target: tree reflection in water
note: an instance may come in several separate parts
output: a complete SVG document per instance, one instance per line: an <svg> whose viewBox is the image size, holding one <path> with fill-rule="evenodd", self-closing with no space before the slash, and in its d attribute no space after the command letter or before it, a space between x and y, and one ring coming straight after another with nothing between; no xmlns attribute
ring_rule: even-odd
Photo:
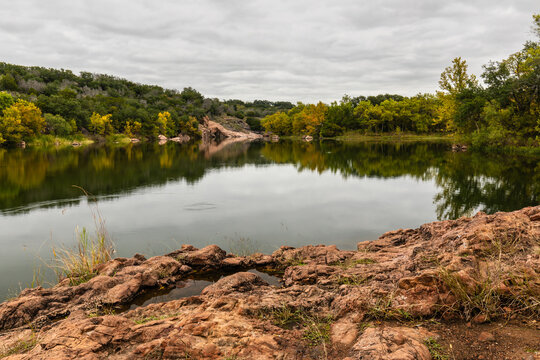
<svg viewBox="0 0 540 360"><path fill-rule="evenodd" d="M122 196L142 187L164 185L167 181L182 180L192 184L202 179L209 170L230 167L242 167L246 165L265 166L272 164L293 164L298 171L332 172L346 178L354 177L389 178L408 176L421 181L434 181L439 190L434 199L438 219L453 219L480 210L487 212L508 211L537 204L540 196L540 157L490 155L471 153L451 153L448 143L382 143L374 142L354 143L329 141L319 142L282 141L278 143L259 143L229 142L205 146L198 144L142 144L119 147L105 146L58 150L0 149L0 213L14 214L26 211L31 207L63 206L67 203L77 204L81 193L71 185L78 185L97 196Z"/></svg>

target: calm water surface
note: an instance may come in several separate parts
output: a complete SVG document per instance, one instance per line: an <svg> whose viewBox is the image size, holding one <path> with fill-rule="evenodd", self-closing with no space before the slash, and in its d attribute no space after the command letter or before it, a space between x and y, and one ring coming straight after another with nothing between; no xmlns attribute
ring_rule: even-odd
<svg viewBox="0 0 540 360"><path fill-rule="evenodd" d="M354 249L358 241L374 239L389 230L416 226L439 219L452 219L481 210L486 212L507 211L538 204L540 196L540 159L536 157L483 155L472 153L452 153L445 143L421 143L399 144L326 142L322 143L282 142L278 143L236 143L211 146L169 144L162 146L146 144L126 147L97 147L51 151L0 149L0 300L31 283L34 268L51 257L51 245L75 245L75 228L93 229L92 209L96 203L88 200L74 185L81 186L98 199L97 203L116 245L118 256L131 256L136 252L151 256L170 251L185 243L200 247L215 243L229 251L242 247L269 253L282 245L335 244L344 249Z"/></svg>

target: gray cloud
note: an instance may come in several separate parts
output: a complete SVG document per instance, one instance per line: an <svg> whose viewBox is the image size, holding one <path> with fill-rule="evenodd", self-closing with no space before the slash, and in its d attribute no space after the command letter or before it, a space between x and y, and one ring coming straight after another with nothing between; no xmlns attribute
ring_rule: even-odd
<svg viewBox="0 0 540 360"><path fill-rule="evenodd" d="M93 1L53 0L19 0L5 5L0 10L0 60L17 64L34 65L111 74L137 82L156 84L169 88L195 87L207 97L304 101L333 101L346 93L352 95L386 93L412 94L435 91L440 73L457 55L466 58L472 71L479 76L485 63L503 58L519 49L526 40L531 38L531 14L540 12L537 0L497 1L478 0L443 2L432 0L317 1L235 0L164 0L160 1L140 0Z"/></svg>

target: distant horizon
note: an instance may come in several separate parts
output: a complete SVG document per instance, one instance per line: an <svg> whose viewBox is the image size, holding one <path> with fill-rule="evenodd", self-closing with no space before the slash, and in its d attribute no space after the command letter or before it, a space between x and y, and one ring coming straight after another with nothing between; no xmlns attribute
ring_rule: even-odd
<svg viewBox="0 0 540 360"><path fill-rule="evenodd" d="M434 93L438 88L439 75L455 57L462 57L469 65L469 72L480 76L484 64L502 59L519 50L526 41L533 38L531 31L532 14L540 12L537 1L522 0L508 4L502 1L490 2L484 0L464 1L442 4L426 0L405 3L398 1L379 1L363 4L352 1L336 5L326 1L310 2L300 0L292 2L259 0L247 4L237 1L223 3L211 0L182 2L164 1L158 6L148 1L76 2L54 0L44 3L34 0L22 0L4 7L0 35L3 47L2 61L19 65L69 69L77 74L82 71L115 76L137 83L155 85L168 89L194 88L207 98L301 102L308 103L339 101L346 94L351 96L389 94L413 96L419 93Z"/></svg>

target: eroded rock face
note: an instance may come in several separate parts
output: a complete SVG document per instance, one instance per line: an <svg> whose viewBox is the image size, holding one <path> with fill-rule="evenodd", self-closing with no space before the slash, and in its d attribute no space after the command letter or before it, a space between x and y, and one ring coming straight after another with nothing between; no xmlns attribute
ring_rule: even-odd
<svg viewBox="0 0 540 360"><path fill-rule="evenodd" d="M247 130L241 131L236 131L230 130L226 128L222 125L209 119L206 115L199 123L199 131L201 132L202 142L207 143L214 141L221 141L227 139L233 139L249 141L252 140L261 139L263 135L257 134Z"/></svg>
<svg viewBox="0 0 540 360"><path fill-rule="evenodd" d="M537 298L540 294L540 206L510 213L478 214L471 218L430 223L417 228L388 232L375 241L358 243L358 251L342 251L333 246L282 247L271 255L255 254L248 257L236 257L213 245L200 249L187 245L169 254L146 259L141 254L130 258L117 258L96 268L96 276L86 283L71 287L68 279L49 289L27 289L17 298L0 305L0 356L14 348L22 341L34 344L24 353L7 357L15 359L128 359L139 358L174 359L179 358L214 359L226 358L251 359L431 359L425 339L438 339L437 334L421 326L408 327L395 321L435 317L440 320L470 321L473 327L497 315L465 307L450 311L459 302L451 283L456 281L467 294L474 295L488 279L500 298L518 293L526 283L528 294ZM125 309L136 297L153 290L171 288L194 273L234 272L204 289L200 295L154 304L114 314L111 309ZM283 287L270 286L259 276L246 270L256 266L283 273ZM508 350L509 358L526 358L525 345ZM495 341L479 333L471 338L489 348ZM504 313L513 314L518 310L517 303L504 303ZM528 328L533 339L540 339L540 329Z"/></svg>

